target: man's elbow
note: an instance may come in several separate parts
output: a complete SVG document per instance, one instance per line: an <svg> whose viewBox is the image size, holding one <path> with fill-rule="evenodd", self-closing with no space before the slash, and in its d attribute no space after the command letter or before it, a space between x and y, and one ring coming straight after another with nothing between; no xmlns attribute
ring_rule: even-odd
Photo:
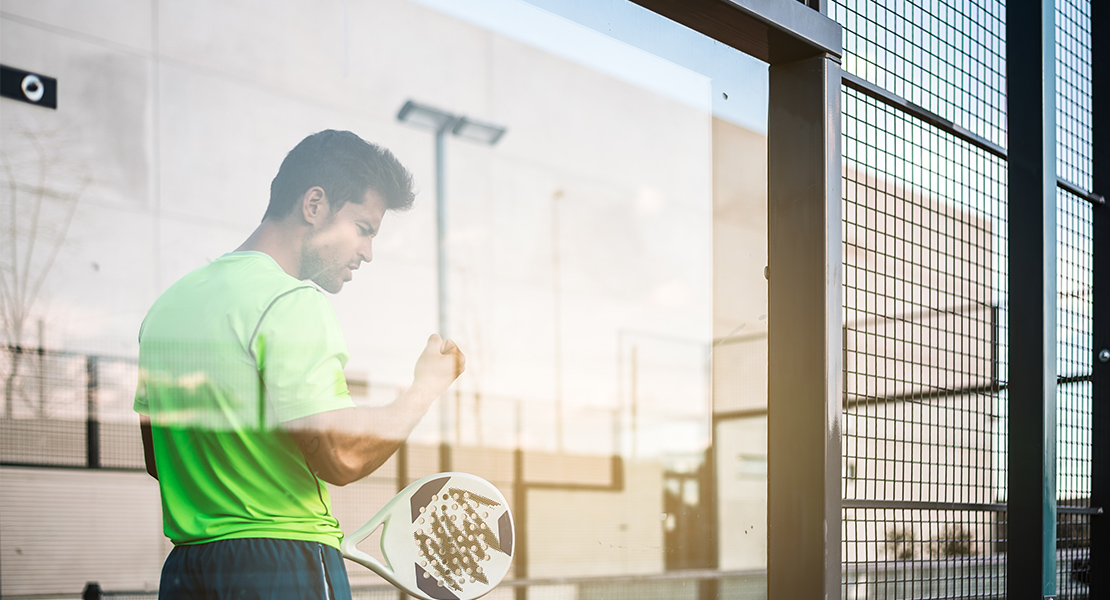
<svg viewBox="0 0 1110 600"><path fill-rule="evenodd" d="M356 465L348 464L340 460L332 461L326 466L316 469L316 476L329 484L342 487L359 480L369 473L363 473Z"/></svg>
<svg viewBox="0 0 1110 600"><path fill-rule="evenodd" d="M388 456L382 457L376 456L367 461L367 457L356 452L340 450L331 456L326 465L313 466L316 470L318 477L328 483L337 486L344 486L362 479L374 472L384 463Z"/></svg>
<svg viewBox="0 0 1110 600"><path fill-rule="evenodd" d="M343 474L319 472L316 475L322 480L331 485L343 487L360 479L348 473Z"/></svg>
<svg viewBox="0 0 1110 600"><path fill-rule="evenodd" d="M312 472L323 481L333 485L344 486L364 478L381 467L396 450L401 442L370 436L360 436L337 434L333 432L305 431L291 431L294 440L302 452Z"/></svg>

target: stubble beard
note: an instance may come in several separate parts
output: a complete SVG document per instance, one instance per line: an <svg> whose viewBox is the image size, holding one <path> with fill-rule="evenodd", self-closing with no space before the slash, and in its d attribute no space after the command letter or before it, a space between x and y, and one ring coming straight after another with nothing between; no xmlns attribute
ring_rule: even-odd
<svg viewBox="0 0 1110 600"><path fill-rule="evenodd" d="M321 258L320 254L310 242L302 250L300 275L302 279L310 280L329 293L336 294L342 289L344 281L334 273L334 270L329 270L327 262Z"/></svg>

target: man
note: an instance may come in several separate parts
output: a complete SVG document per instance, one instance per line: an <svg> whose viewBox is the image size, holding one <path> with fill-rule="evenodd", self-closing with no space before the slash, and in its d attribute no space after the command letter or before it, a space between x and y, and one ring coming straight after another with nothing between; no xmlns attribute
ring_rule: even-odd
<svg viewBox="0 0 1110 600"><path fill-rule="evenodd" d="M413 385L390 405L374 408L353 406L342 370L349 356L333 310L319 288L337 294L361 264L372 260L372 244L387 210L406 210L413 203L411 176L390 152L368 143L352 133L327 130L308 136L286 156L271 186L270 204L260 225L238 249L189 274L169 288L152 306L140 330L139 384L136 396L148 472L160 481L165 533L175 545L163 568L160 598L350 598L350 588L338 546L342 535L324 482L343 486L373 472L398 448L431 404L461 373L465 359L455 344L433 335L416 363Z"/></svg>

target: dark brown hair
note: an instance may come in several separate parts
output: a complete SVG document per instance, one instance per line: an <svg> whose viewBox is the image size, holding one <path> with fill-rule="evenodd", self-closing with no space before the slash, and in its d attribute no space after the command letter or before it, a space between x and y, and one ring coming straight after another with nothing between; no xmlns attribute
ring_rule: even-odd
<svg viewBox="0 0 1110 600"><path fill-rule="evenodd" d="M282 219L290 213L307 190L314 186L323 188L332 209L337 210L347 202L362 202L366 192L371 190L380 195L388 210L400 211L411 208L414 198L411 174L390 151L368 142L349 131L325 130L306 137L287 154L271 184L270 203L263 218Z"/></svg>

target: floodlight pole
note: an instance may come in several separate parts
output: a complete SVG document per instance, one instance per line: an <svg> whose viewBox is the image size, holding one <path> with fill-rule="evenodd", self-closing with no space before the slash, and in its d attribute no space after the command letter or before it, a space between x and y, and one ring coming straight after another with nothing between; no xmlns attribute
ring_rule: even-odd
<svg viewBox="0 0 1110 600"><path fill-rule="evenodd" d="M447 322L447 269L445 244L446 224L445 179L444 173L445 151L445 137L455 122L453 119L444 122L435 132L435 139L436 217L437 282L438 324L438 332L440 336L446 339L448 335ZM447 427L441 423L444 433Z"/></svg>
<svg viewBox="0 0 1110 600"><path fill-rule="evenodd" d="M435 130L435 142L436 216L437 286L438 332L443 339L448 338L447 317L447 267L445 241L446 229L445 178L445 137L458 119L448 118ZM440 427L439 465L441 471L451 471L451 451L448 439L450 426L447 403L447 392L440 396L439 415Z"/></svg>
<svg viewBox="0 0 1110 600"><path fill-rule="evenodd" d="M448 338L448 268L446 256L445 147L447 134L473 139L491 146L497 143L506 130L503 126L480 122L433 107L407 100L396 117L398 121L426 127L434 122L434 158L436 198L436 245L438 334L444 338ZM446 392L440 398L439 416L440 420L440 439L439 458L440 470L447 471L451 469L451 448L448 442L450 430ZM477 127L486 131L486 137L467 136L465 129ZM405 449L402 445L402 459ZM402 460L399 464L407 464Z"/></svg>

